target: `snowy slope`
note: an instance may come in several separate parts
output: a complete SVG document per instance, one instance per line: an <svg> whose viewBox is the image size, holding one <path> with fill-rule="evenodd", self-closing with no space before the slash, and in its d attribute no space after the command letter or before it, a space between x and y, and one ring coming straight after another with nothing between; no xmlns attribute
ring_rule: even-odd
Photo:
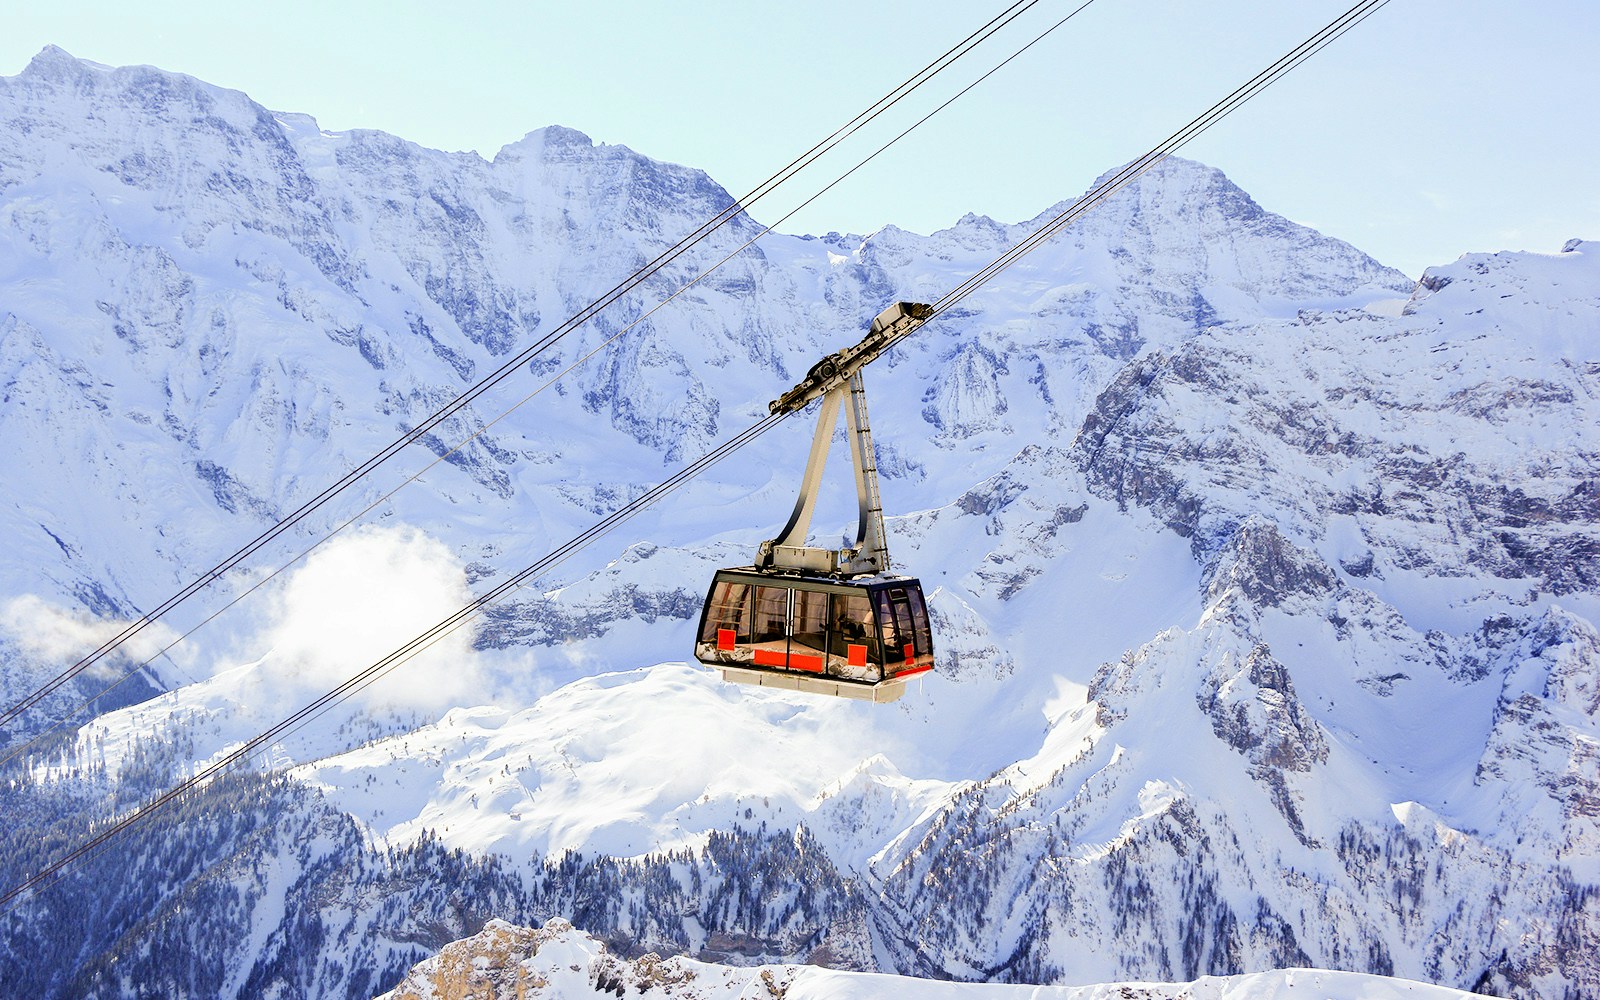
<svg viewBox="0 0 1600 1000"><path fill-rule="evenodd" d="M273 839L259 867L209 859L203 872L256 902L222 993L252 981L346 992L340 947L384 941L375 969L443 943L439 912L409 922L377 889L408 856L475 856L511 918L580 913L611 942L757 961L845 955L851 965L926 976L1035 982L1173 981L1306 964L1550 998L1600 990L1597 846L1596 427L1600 254L1580 241L1558 254L1471 255L1414 281L1259 207L1215 169L1174 159L877 364L869 378L894 558L930 589L940 669L903 702L880 708L728 687L681 661L710 570L743 561L787 510L809 428L792 421L491 612L480 626L275 745L261 762L355 825L307 853ZM549 127L484 160L264 110L243 95L149 68L107 69L49 50L0 87L0 432L18 445L0 496L12 557L0 564L7 701L81 652L88 635L154 604L731 201L706 175ZM128 699L29 769L39 788L111 809L121 780L169 778L239 743L748 423L822 352L850 343L887 300L938 296L1055 214L1011 226L971 215L939 233L769 237L377 507L372 525L347 534L150 668ZM360 491L372 500L623 328L682 280L755 232L746 219L528 367ZM237 593L363 503L350 498L223 586ZM850 522L854 497L844 488L824 498L821 536ZM130 965L152 959L85 938L81 953ZM783 888L798 863L818 872L815 899ZM24 737L76 701L70 691L18 728ZM463 902L450 928L470 933L476 911ZM723 836L758 845L729 863ZM171 622L169 639L223 602ZM404 869L415 899L431 877Z"/></svg>
<svg viewBox="0 0 1600 1000"><path fill-rule="evenodd" d="M814 967L772 966L735 970L679 958L665 960L649 955L632 960L616 958L604 945L560 920L534 930L495 920L475 937L450 944L437 956L415 967L402 983L380 1000L433 1000L470 994L484 999L558 997L565 1000L622 995L679 1000L711 1000L756 996L798 1000L866 1000L885 997L918 1000L1266 1000L1383 1000L1390 998L1423 1000L1465 997L1464 993L1414 982L1366 975L1295 969L1171 984L1134 983L1049 987L960 984L837 971Z"/></svg>

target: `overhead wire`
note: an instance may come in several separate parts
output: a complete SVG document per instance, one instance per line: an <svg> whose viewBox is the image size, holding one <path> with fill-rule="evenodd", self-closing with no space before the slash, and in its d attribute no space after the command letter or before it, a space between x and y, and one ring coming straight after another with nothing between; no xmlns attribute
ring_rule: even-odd
<svg viewBox="0 0 1600 1000"><path fill-rule="evenodd" d="M281 721L239 745L162 794L103 827L87 841L30 875L24 882L0 895L0 912L6 911L32 888L49 879L133 825L143 821L182 796L197 789L335 705L355 695L388 672L457 630L485 609L662 498L781 422L785 415L764 418L682 468L672 476L505 580Z"/></svg>
<svg viewBox="0 0 1600 1000"><path fill-rule="evenodd" d="M0 728L5 726L161 618L222 577L245 560L467 406L571 332L581 326L755 204L802 169L820 158L1028 11L1042 0L1017 0L848 121L639 269L416 425L256 537L108 639L102 645L0 713Z"/></svg>
<svg viewBox="0 0 1600 1000"><path fill-rule="evenodd" d="M806 208L986 80L1055 32L1092 4L1095 0L1086 0L1042 31L1021 47L883 143L857 163L775 221L759 228L752 236L656 304L483 425L416 472L325 533L239 593L143 661L134 663L98 692L82 699L45 729L0 755L0 767L26 754L86 708L162 656L317 549L322 544L355 523L471 443L543 391L603 350L738 256L764 236Z"/></svg>
<svg viewBox="0 0 1600 1000"><path fill-rule="evenodd" d="M1063 211L934 303L934 317L948 310L1051 238L1085 212L1146 173L1212 125L1226 117L1261 90L1297 67L1387 4L1390 0L1363 0L1267 67L1150 151L1116 171Z"/></svg>
<svg viewBox="0 0 1600 1000"><path fill-rule="evenodd" d="M763 418L527 567L508 578L310 704L226 754L163 794L107 825L86 842L27 877L23 882L0 895L0 913L8 910L27 894L112 838L188 792L194 790L266 746L362 690L398 666L466 624L470 619L673 491L782 422L787 413ZM1066 225L1105 200L1264 89L1387 4L1390 0L1363 0L1142 157L1113 176L1128 176L1118 184L1108 179L980 271L981 281L966 280L937 300L935 318L1032 251ZM890 349L904 339L903 335L889 344Z"/></svg>

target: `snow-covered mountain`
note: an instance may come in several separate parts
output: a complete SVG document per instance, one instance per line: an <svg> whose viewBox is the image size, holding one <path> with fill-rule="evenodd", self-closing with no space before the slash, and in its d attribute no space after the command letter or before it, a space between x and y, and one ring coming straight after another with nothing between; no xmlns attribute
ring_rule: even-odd
<svg viewBox="0 0 1600 1000"><path fill-rule="evenodd" d="M868 376L893 555L930 590L940 669L893 708L728 687L683 660L709 572L744 560L787 514L810 429L792 420L489 612L483 624L274 745L257 773L220 781L5 915L0 980L42 995L370 995L391 988L410 965L495 916L531 925L562 916L629 955L652 951L743 963L803 961L945 979L1049 983L1174 982L1305 965L1534 998L1600 992L1600 494L1600 249L1576 240L1559 253L1470 255L1413 280L1261 208L1215 169L1172 159L873 366ZM0 92L0 434L11 445L0 508L11 557L0 564L0 689L8 704L303 502L733 200L704 174L548 127L484 160L267 111L240 94L146 67L106 69L49 48ZM970 215L940 233L766 237L658 312L627 325L760 230L743 218L555 347L162 629L142 660L257 583L261 590L118 687L76 735L56 733L8 769L0 881L10 886L110 816L264 728L747 425L820 354L851 342L886 301L936 298L1064 208L1013 226ZM18 746L137 663L124 659L62 692L1 737ZM266 574L373 501L372 515L275 579ZM854 518L851 492L825 497L817 523L839 532ZM555 379L458 451L455 444Z"/></svg>

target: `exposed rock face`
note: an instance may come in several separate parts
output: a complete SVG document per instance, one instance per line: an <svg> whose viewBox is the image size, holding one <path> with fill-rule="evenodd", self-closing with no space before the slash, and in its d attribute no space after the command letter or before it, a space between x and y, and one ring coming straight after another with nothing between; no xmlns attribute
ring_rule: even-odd
<svg viewBox="0 0 1600 1000"><path fill-rule="evenodd" d="M519 999L540 995L548 989L549 981L525 963L538 952L539 947L570 927L565 921L548 925L543 929L520 928L495 919L474 937L449 944L437 955L412 970L398 987L383 995L391 1000L497 1000L502 997Z"/></svg>
<svg viewBox="0 0 1600 1000"><path fill-rule="evenodd" d="M1595 691L1600 678L1600 635L1591 623L1554 608L1538 619L1526 622L1499 658L1501 689L1495 704L1491 733L1476 770L1475 783L1482 787L1515 790L1501 804L1499 817L1525 839L1540 839L1579 854L1600 850L1600 744L1593 738L1600 720L1600 700Z"/></svg>
<svg viewBox="0 0 1600 1000"><path fill-rule="evenodd" d="M1600 304L1583 287L1593 263L1573 255L1531 265L1522 254L1471 255L1446 268L1432 269L1400 320L1360 313L1303 313L1297 322L1206 333L1173 351L1153 353L1122 372L1098 398L1074 449L1091 486L1120 503L1147 505L1207 557L1250 510L1271 509L1299 535L1319 540L1338 515L1353 520L1370 544L1341 557L1362 577L1392 568L1455 577L1484 571L1506 580L1532 579L1553 594L1593 591L1600 580L1594 525L1600 517L1595 488L1600 465L1593 440L1578 431L1600 418L1600 371L1584 361L1575 331L1600 318ZM1529 285L1559 299L1560 320L1549 320Z"/></svg>
<svg viewBox="0 0 1600 1000"><path fill-rule="evenodd" d="M1292 598L1316 600L1329 597L1338 582L1336 575L1312 553L1297 549L1271 524L1253 517L1238 528L1228 549L1218 553L1210 568L1207 583L1208 598L1215 603L1228 595L1228 591L1236 589L1241 603L1261 608L1276 607Z"/></svg>

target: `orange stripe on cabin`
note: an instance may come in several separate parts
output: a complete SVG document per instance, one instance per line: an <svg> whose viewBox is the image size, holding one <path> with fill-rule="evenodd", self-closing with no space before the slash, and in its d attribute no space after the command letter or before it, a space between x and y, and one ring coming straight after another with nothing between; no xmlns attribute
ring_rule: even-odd
<svg viewBox="0 0 1600 1000"><path fill-rule="evenodd" d="M824 662L820 655L802 654L791 653L788 658L788 666L793 669L817 673L822 673Z"/></svg>
<svg viewBox="0 0 1600 1000"><path fill-rule="evenodd" d="M802 654L796 653L787 655L781 651L758 647L753 650L753 662L755 666L773 667L799 671L818 673L823 672L824 660L820 655Z"/></svg>

